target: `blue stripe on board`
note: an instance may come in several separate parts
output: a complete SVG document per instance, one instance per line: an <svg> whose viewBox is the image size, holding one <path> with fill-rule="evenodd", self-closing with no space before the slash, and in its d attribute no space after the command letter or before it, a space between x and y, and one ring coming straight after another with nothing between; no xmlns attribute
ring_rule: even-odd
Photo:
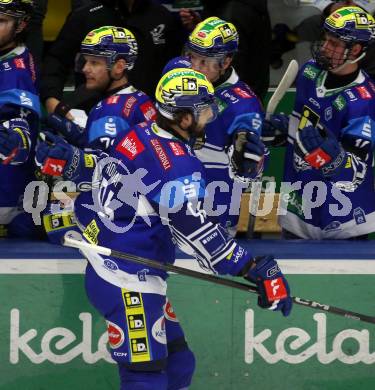
<svg viewBox="0 0 375 390"><path fill-rule="evenodd" d="M255 255L268 254L273 254L276 258L283 259L327 259L331 260L350 259L359 259L364 260L371 259L375 259L375 240L363 241L329 240L324 241L302 240L239 240L239 243ZM68 248L44 242L20 240L0 240L0 259L8 259L12 258L17 259L81 259L82 255L76 249ZM188 256L177 249L177 258L187 258Z"/></svg>

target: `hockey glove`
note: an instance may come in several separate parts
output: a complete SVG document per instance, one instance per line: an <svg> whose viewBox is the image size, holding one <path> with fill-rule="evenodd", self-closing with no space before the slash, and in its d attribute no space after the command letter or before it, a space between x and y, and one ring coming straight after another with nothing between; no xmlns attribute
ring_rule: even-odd
<svg viewBox="0 0 375 390"><path fill-rule="evenodd" d="M262 174L264 167L265 156L268 152L265 147L259 136L254 133L241 131L234 134L234 141L228 151L230 162L230 168L231 177L244 182L249 181L249 182L257 178Z"/></svg>
<svg viewBox="0 0 375 390"><path fill-rule="evenodd" d="M31 142L28 123L26 120L19 118L15 118L0 124L0 159L2 164L18 165L24 163L28 158L31 146Z"/></svg>
<svg viewBox="0 0 375 390"><path fill-rule="evenodd" d="M261 308L266 308L273 311L281 310L283 316L287 316L290 314L292 307L292 300L288 283L273 256L270 255L266 256L258 256L250 263L244 267L239 276L241 276L257 285L259 293L258 304Z"/></svg>
<svg viewBox="0 0 375 390"><path fill-rule="evenodd" d="M40 168L42 173L51 176L62 176L66 179L70 180L74 180L79 176L80 172L85 166L85 157L84 152L76 147L69 144L61 137L48 132L44 133L40 133L41 142L37 143L35 157L36 165Z"/></svg>
<svg viewBox="0 0 375 390"><path fill-rule="evenodd" d="M287 140L289 121L289 117L284 114L276 114L270 116L270 119L264 119L262 129L262 141L268 146L274 146L276 147L285 145Z"/></svg>
<svg viewBox="0 0 375 390"><path fill-rule="evenodd" d="M68 142L78 147L83 147L87 144L85 129L72 121L66 118L61 116L54 113L47 116L45 120L45 124L50 128L56 131L62 135Z"/></svg>
<svg viewBox="0 0 375 390"><path fill-rule="evenodd" d="M302 129L297 131L294 147L295 153L302 158L312 167L321 171L321 172L325 178L330 179L336 176L345 166L347 159L346 153L339 143L335 136L328 129L324 129L325 134L323 137L318 129L310 125Z"/></svg>

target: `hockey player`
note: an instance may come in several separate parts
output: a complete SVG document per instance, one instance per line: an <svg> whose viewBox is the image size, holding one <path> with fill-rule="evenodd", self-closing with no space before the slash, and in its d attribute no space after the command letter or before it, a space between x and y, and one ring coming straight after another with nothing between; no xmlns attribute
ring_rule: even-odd
<svg viewBox="0 0 375 390"><path fill-rule="evenodd" d="M108 150L119 131L123 131L138 123L153 119L156 114L155 107L148 96L128 83L127 71L133 68L138 52L137 43L131 31L121 27L105 26L90 32L83 41L77 63L77 69L84 73L86 80L86 89L95 90L102 94L102 100L91 110L87 122L86 127L82 127L76 123L62 116L55 114L50 115L47 119L48 125L59 132L70 143L79 148L87 148ZM59 243L61 237L67 229L71 229L75 224L72 212L67 209L54 211L57 202L52 202L44 212L43 223L51 241ZM93 163L88 156L85 164L90 168ZM81 183L77 191L85 191L85 183Z"/></svg>
<svg viewBox="0 0 375 390"><path fill-rule="evenodd" d="M37 133L40 114L40 108L37 87L37 74L32 57L27 49L22 43L22 34L27 24L33 9L33 2L29 0L9 0L0 2L0 79L0 173L1 178L0 185L0 236L5 237L34 237L35 229L31 216L23 211L23 197L26 185L33 179L32 153ZM24 201L32 202L31 198Z"/></svg>
<svg viewBox="0 0 375 390"><path fill-rule="evenodd" d="M260 176L263 170L265 149L260 139L263 118L264 114L259 100L247 85L240 80L235 70L231 65L234 56L238 49L238 34L234 25L216 17L211 17L198 24L189 37L186 47L186 55L190 59L193 69L202 72L214 86L216 99L219 107L219 114L216 120L207 125L205 133L206 138L204 142L195 147L197 156L203 163L207 171L207 178L210 191L212 195L205 208L210 213L219 215L221 224L229 229L234 235L238 219L240 202L242 191L249 186L250 182Z"/></svg>
<svg viewBox="0 0 375 390"><path fill-rule="evenodd" d="M284 181L291 184L290 188L285 187L289 200L285 205L279 220L286 237L318 239L340 239L361 237L375 230L375 198L372 166L375 129L375 83L360 69L358 61L364 57L368 46L375 39L375 23L374 18L357 6L339 8L324 21L324 40L316 43L313 49L313 58L302 67L297 78L297 89L294 110L289 118L278 114L264 124L263 133L268 140L274 139L280 145L287 138L287 147L285 163Z"/></svg>
<svg viewBox="0 0 375 390"><path fill-rule="evenodd" d="M88 147L107 150L120 129L124 130L135 124L147 120L154 119L156 112L151 100L146 94L129 84L127 72L133 69L138 53L137 43L132 32L125 28L109 26L104 26L88 33L81 45L81 49L76 62L76 69L82 72L85 76L87 89L97 91L102 94L102 99L90 112L85 129L62 116L53 114L48 117L48 125L57 130L64 136L69 143L81 148Z"/></svg>
<svg viewBox="0 0 375 390"><path fill-rule="evenodd" d="M263 256L255 259L249 252L228 236L224 228L220 226L214 218L207 215L202 208L206 184L205 171L200 161L194 155L189 144L191 137L202 136L206 123L213 119L217 108L214 102L214 90L203 74L190 69L175 69L165 74L159 82L156 93L157 107L158 112L156 122L146 122L120 133L116 138L110 156L99 161L94 179L98 178L100 183L93 196L92 204L76 203L76 215L84 236L88 242L104 245L163 263L174 263L174 242L184 249L194 253L200 265L211 272L245 277L258 285L260 293L258 305L274 310L281 310L284 316L289 315L292 304L287 283L272 256ZM91 302L107 320L112 357L118 363L122 390L177 390L187 389L190 384L194 369L194 357L186 345L181 328L171 312L166 297L166 272L114 258L103 258L90 250L84 252L89 261L86 273L86 290ZM61 157L59 150L64 148L66 163L61 173L74 172L77 178L84 171L84 156L80 155L80 165L72 164L73 148L56 140L56 144L46 144L37 155L39 164L44 166L49 158Z"/></svg>

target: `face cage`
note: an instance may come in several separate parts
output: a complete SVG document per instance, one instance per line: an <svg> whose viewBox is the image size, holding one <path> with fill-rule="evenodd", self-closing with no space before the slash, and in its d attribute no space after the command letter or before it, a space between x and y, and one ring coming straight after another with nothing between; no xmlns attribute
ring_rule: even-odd
<svg viewBox="0 0 375 390"><path fill-rule="evenodd" d="M0 7L0 14L3 14L14 18L18 20L23 20L29 18L30 18L30 14L29 16L26 12L19 12L8 10L2 10Z"/></svg>
<svg viewBox="0 0 375 390"><path fill-rule="evenodd" d="M322 47L326 41L321 39L320 41L316 41L312 43L311 48L311 52L312 56L319 66L324 70L330 71L337 69L345 64L350 61L351 61L350 56L352 47L356 43L345 43L345 49L343 55L335 57L335 52L333 49L331 52L331 57L325 56L322 52Z"/></svg>
<svg viewBox="0 0 375 390"><path fill-rule="evenodd" d="M206 123L210 123L216 119L218 114L218 105L213 101L211 102L203 103L193 108L191 107L175 107L162 103L157 103L157 107L160 113L165 117L171 120L173 120L176 112L186 109L192 113L196 122L198 122L201 112L205 109L210 107L212 111L212 118Z"/></svg>
<svg viewBox="0 0 375 390"><path fill-rule="evenodd" d="M211 108L212 113L212 117L207 122L207 124L212 122L217 118L218 114L218 108L217 104L213 101L212 102L200 105L201 106L196 107L194 111L193 110L194 117L196 122L198 122L201 112L208 108Z"/></svg>
<svg viewBox="0 0 375 390"><path fill-rule="evenodd" d="M209 54L204 52L204 50L200 51L193 50L192 48L187 45L185 45L183 52L183 56L185 56L190 60L188 61L192 62L191 58L191 54L195 54L206 58L210 61L216 61L220 67L222 67L224 63L225 58L229 56L233 56L233 53L219 53L212 55Z"/></svg>

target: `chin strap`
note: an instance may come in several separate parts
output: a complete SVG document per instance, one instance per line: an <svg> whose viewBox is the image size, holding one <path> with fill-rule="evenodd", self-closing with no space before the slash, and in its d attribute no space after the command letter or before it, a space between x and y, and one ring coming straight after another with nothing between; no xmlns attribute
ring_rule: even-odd
<svg viewBox="0 0 375 390"><path fill-rule="evenodd" d="M345 60L344 63L335 68L330 69L331 72L335 73L340 71L348 64L354 64L361 60L361 59L365 57L366 53L367 52L363 51L362 54L355 59L351 60ZM349 55L348 50L350 49L346 49L345 52L345 56Z"/></svg>

